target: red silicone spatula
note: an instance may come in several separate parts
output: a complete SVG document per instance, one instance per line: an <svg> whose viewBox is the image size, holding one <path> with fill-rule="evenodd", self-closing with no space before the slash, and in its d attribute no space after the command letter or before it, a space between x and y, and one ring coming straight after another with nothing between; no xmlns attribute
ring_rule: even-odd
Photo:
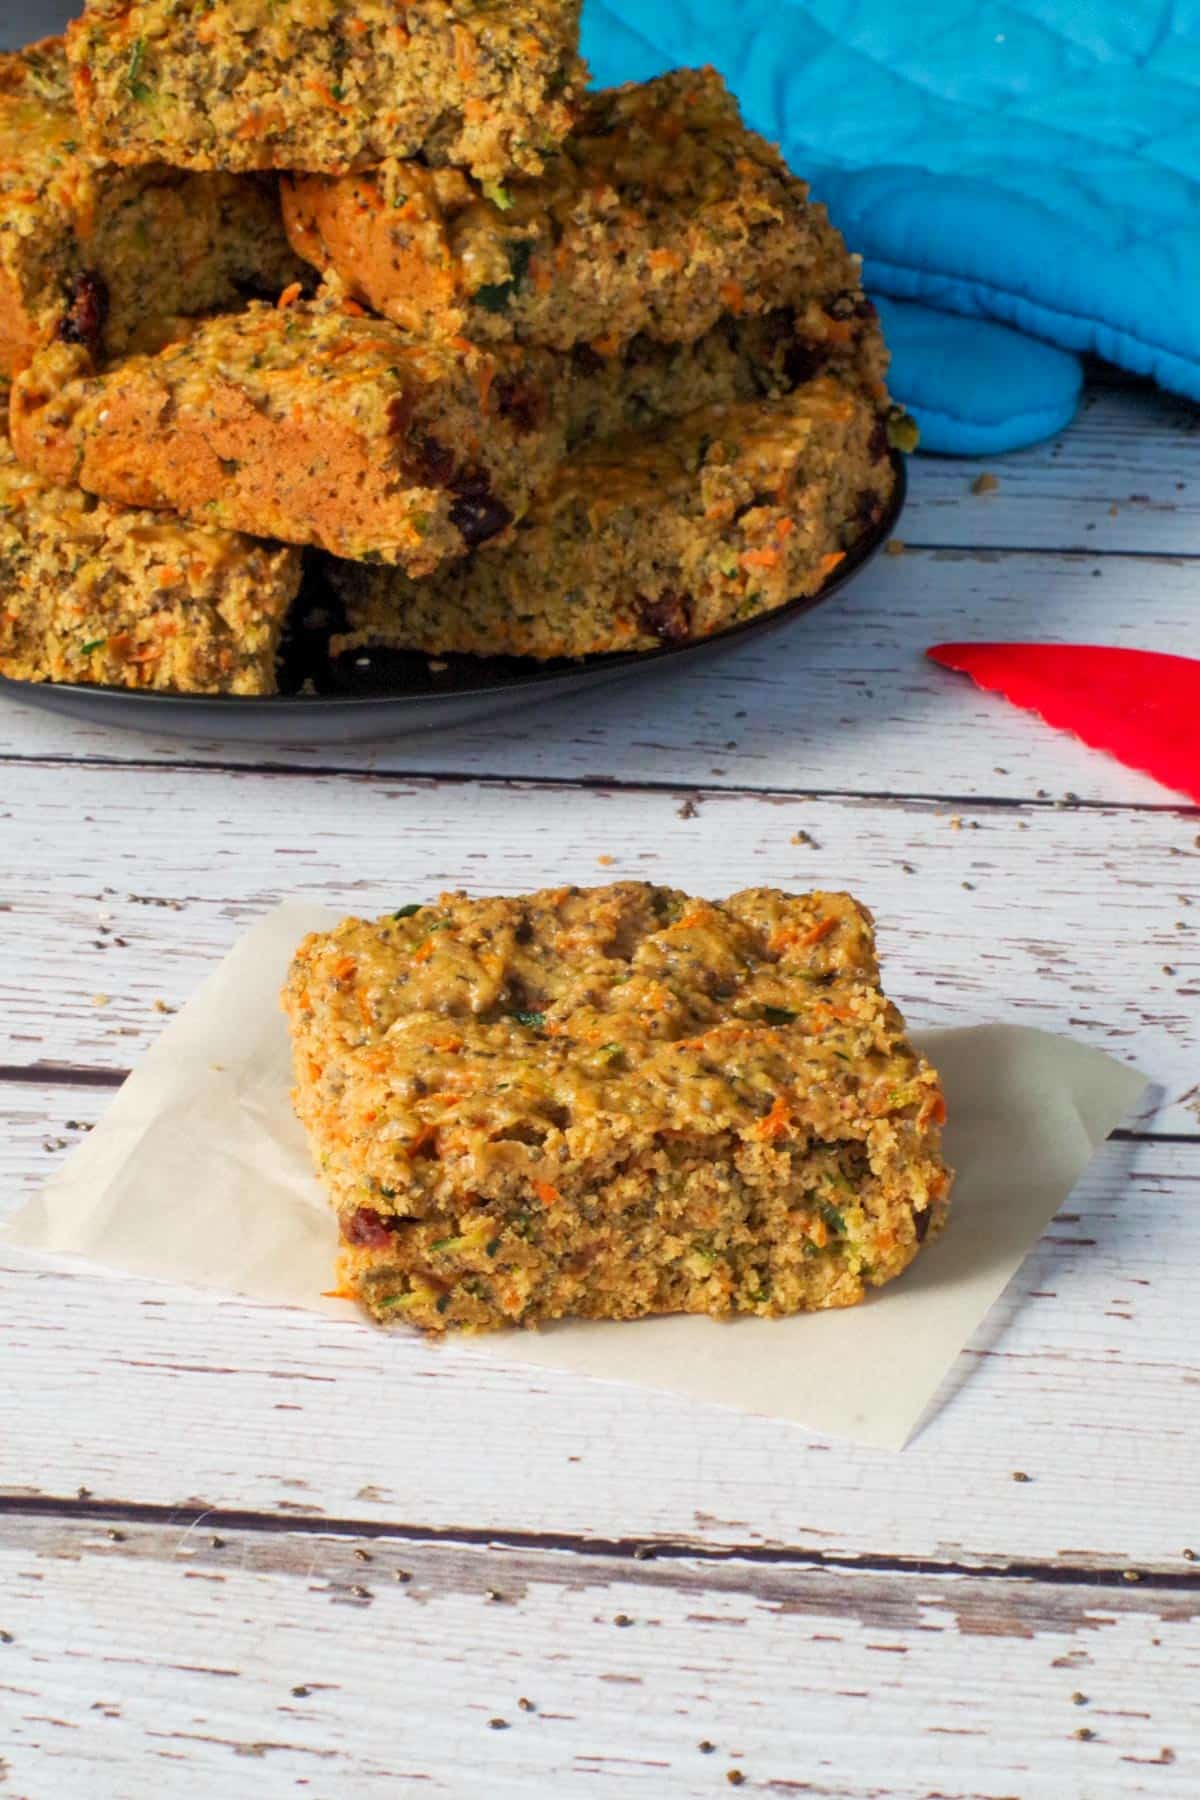
<svg viewBox="0 0 1200 1800"><path fill-rule="evenodd" d="M969 675L981 688L998 693L1015 705L1037 713L1050 725L1073 733L1086 743L1200 802L1200 661L1177 655L1102 646L1013 643L943 643L926 652L937 663Z"/></svg>

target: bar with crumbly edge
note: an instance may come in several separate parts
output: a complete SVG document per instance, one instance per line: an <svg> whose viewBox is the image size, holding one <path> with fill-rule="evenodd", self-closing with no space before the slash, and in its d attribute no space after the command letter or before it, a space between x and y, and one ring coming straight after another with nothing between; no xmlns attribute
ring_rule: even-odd
<svg viewBox="0 0 1200 1800"><path fill-rule="evenodd" d="M276 168L337 172L370 166L391 155L422 155L428 162L465 165L482 181L499 182L518 172L536 175L572 122L587 76L578 54L580 0L314 0L89 0L67 33L77 103L90 145L116 163L160 161L187 168L237 170Z"/></svg>
<svg viewBox="0 0 1200 1800"><path fill-rule="evenodd" d="M705 408L671 425L590 445L564 463L504 546L415 583L396 570L338 562L326 572L345 612L345 629L331 641L333 654L376 648L553 659L656 648L700 639L818 591L884 512L894 481L892 461L875 413L857 392L825 376L784 398Z"/></svg>
<svg viewBox="0 0 1200 1800"><path fill-rule="evenodd" d="M340 1285L381 1323L473 1331L573 1316L614 1319L673 1312L774 1315L854 1304L901 1273L945 1218L950 1176L939 1151L945 1107L936 1073L908 1043L900 1015L881 990L870 915L847 894L751 889L715 903L647 883L588 889L565 887L514 898L408 901L374 923L352 918L300 945L283 994L294 1042L296 1107L340 1223Z"/></svg>
<svg viewBox="0 0 1200 1800"><path fill-rule="evenodd" d="M52 39L0 58L0 370L11 374L57 334L121 355L160 317L238 306L250 291L271 297L311 271L291 251L284 233L277 182L270 176L189 173L157 165L125 170L106 163L85 148L71 95L62 40Z"/></svg>
<svg viewBox="0 0 1200 1800"><path fill-rule="evenodd" d="M119 507L49 482L18 464L7 442L0 441L0 675L23 682L99 683L115 687L201 694L267 695L276 692L276 655L287 614L301 584L300 552L228 532L188 525L166 514Z"/></svg>
<svg viewBox="0 0 1200 1800"><path fill-rule="evenodd" d="M545 344L561 351L583 342L608 353L641 334L666 342L692 342L721 319L816 300L832 308L847 332L879 334L877 318L862 293L860 263L773 145L743 125L736 102L715 69L685 70L587 96L579 122L539 182L517 181L498 191L460 171L392 158L374 170L337 178L294 174L283 179L285 217L295 250L320 269L335 269L362 301L414 333Z"/></svg>
<svg viewBox="0 0 1200 1800"><path fill-rule="evenodd" d="M20 457L49 478L123 504L169 508L195 521L301 545L314 544L345 558L388 561L418 576L504 532L560 460L564 433L560 364L550 354L503 345L485 353L467 345L425 345L336 297L312 305L250 306L238 314L178 323L176 337L162 350L98 368L83 347L57 343L41 353L13 385L11 434Z"/></svg>

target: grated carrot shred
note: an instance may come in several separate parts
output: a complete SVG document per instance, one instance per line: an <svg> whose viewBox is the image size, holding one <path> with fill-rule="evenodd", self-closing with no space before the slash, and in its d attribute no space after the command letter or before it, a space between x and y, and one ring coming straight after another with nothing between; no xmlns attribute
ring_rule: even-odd
<svg viewBox="0 0 1200 1800"><path fill-rule="evenodd" d="M786 1095L777 1094L770 1111L755 1127L755 1134L765 1141L773 1141L785 1133L791 1123L791 1108Z"/></svg>
<svg viewBox="0 0 1200 1800"><path fill-rule="evenodd" d="M818 922L805 934L799 940L802 947L810 947L816 945L836 929L838 920L833 917L826 917Z"/></svg>

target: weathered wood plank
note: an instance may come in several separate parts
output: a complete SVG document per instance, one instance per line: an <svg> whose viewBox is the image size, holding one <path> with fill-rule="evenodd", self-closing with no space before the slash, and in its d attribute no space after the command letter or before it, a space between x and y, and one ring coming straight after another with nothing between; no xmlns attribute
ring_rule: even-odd
<svg viewBox="0 0 1200 1800"><path fill-rule="evenodd" d="M1114 386L1094 383L1073 426L1048 443L990 460L920 457L911 462L911 500L903 530L913 542L1001 547L1195 555L1200 549L1200 409L1185 399L1142 385ZM999 476L999 488L985 495L973 495L971 485L983 467Z"/></svg>
<svg viewBox="0 0 1200 1800"><path fill-rule="evenodd" d="M944 549L881 557L844 596L777 635L688 673L601 690L452 733L420 733L387 744L316 749L165 742L77 723L14 702L0 701L0 757L257 764L568 779L608 779L828 792L934 794L1031 798L1047 790L1057 799L1070 790L1094 801L1172 805L1179 797L927 661L923 651L936 642L993 638L1097 642L1200 653L1196 603L1200 563L1155 557L1098 557Z"/></svg>
<svg viewBox="0 0 1200 1800"><path fill-rule="evenodd" d="M730 1769L749 1793L840 1795L845 1800L914 1800L928 1796L1049 1800L1194 1794L1200 1740L1193 1701L1200 1648L1197 1593L1030 1582L628 1561L240 1532L222 1535L130 1525L115 1535L93 1524L7 1518L0 1551L4 1628L0 1673L7 1722L0 1764L15 1795L154 1793L159 1800L210 1792L231 1800L268 1793L488 1795L490 1800L608 1791L696 1799L726 1792Z"/></svg>
<svg viewBox="0 0 1200 1800"><path fill-rule="evenodd" d="M1200 1143L1109 1144L951 1373L930 1422L901 1457L819 1439L795 1428L677 1399L469 1356L413 1338L87 1272L40 1272L13 1251L0 1254L0 1313L5 1318L6 1380L0 1387L0 1493L72 1496L82 1485L99 1500L238 1508L440 1528L800 1550L835 1557L887 1556L989 1566L1027 1560L1187 1572L1183 1550L1200 1548L1189 1500L1200 1483L1192 1272L1200 1261ZM0 1145L0 1192L14 1198L47 1172L104 1101L101 1093L7 1089Z"/></svg>
<svg viewBox="0 0 1200 1800"><path fill-rule="evenodd" d="M0 1258L7 1361L0 1393L0 1492L229 1508L363 1522L364 1540L236 1529L192 1558L200 1531L0 1516L0 1785L20 1799L288 1792L560 1794L604 1778L617 1794L710 1795L739 1767L751 1791L1055 1800L1195 1792L1196 1599L1184 1591L1197 1469L1192 1301L1200 1146L1194 1141L1110 1145L952 1374L941 1410L902 1458L825 1443L767 1421L449 1353L318 1319ZM1163 1089L1141 1122L1183 1134L1197 1131L1197 823L1158 789L928 667L920 652L940 636L1072 636L1195 650L1195 560L1200 544L1200 442L1194 412L1149 391L1103 392L1060 443L999 462L996 493L968 494L979 465L922 460L902 536L928 548L881 560L847 598L779 640L663 688L618 693L445 740L410 740L339 759L365 775L316 780L221 771L254 755L222 745L171 747L0 706L0 757L7 757L0 975L8 1064L72 1061L92 1080L127 1065L243 924L284 892L367 908L456 883L479 890L643 874L717 892L753 881L852 884L879 912L892 989L919 1024L1006 1017L1072 1031L1140 1063ZM84 1081L1 1085L0 1207L31 1186L105 1099ZM780 1568L558 1553L529 1542L539 1533L578 1545L653 1540L783 1560ZM1021 806L705 795L688 818L687 794L735 787L977 797ZM962 1574L1016 1562L1151 1572L1128 1587ZM561 782L606 776L650 793L430 783L436 771ZM509 1537L508 1550L411 1541L429 1531ZM1159 811L1056 808L1065 791ZM303 749L278 755L300 777L329 758ZM143 770L141 760L218 766ZM84 754L125 766L71 767Z"/></svg>
<svg viewBox="0 0 1200 1800"><path fill-rule="evenodd" d="M814 802L717 794L690 808L681 794L531 789L336 777L287 780L214 771L147 770L135 781L101 770L28 768L20 778L20 820L8 824L7 928L0 939L1 1063L53 1060L126 1068L162 1021L154 1002L181 1003L246 920L287 894L372 912L458 884L476 891L519 891L548 883L646 877L716 894L755 884L850 887L877 912L889 988L916 1025L967 1024L1002 1018L1071 1033L1140 1065L1159 1087L1142 1112L1160 1131L1195 1129L1195 1085L1200 1076L1200 853L1193 824L1160 812L950 807L905 802Z"/></svg>

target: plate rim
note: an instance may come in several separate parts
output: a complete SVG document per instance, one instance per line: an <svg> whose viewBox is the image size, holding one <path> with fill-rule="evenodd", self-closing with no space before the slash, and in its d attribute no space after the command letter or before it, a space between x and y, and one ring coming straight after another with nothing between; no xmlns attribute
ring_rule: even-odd
<svg viewBox="0 0 1200 1800"><path fill-rule="evenodd" d="M39 696L117 703L127 702L168 712L183 713L200 708L224 710L230 718L256 713L283 717L351 709L357 713L371 709L444 704L450 700L469 702L499 695L536 690L559 681L630 674L699 655L800 616L831 599L877 555L896 528L907 500L907 456L894 448L889 452L895 480L884 515L851 549L815 594L790 599L780 606L702 637L650 650L617 652L541 664L484 685L368 694L335 693L248 695L126 688L99 683L39 682L0 675L0 692L35 700ZM437 661L436 653L411 652Z"/></svg>

